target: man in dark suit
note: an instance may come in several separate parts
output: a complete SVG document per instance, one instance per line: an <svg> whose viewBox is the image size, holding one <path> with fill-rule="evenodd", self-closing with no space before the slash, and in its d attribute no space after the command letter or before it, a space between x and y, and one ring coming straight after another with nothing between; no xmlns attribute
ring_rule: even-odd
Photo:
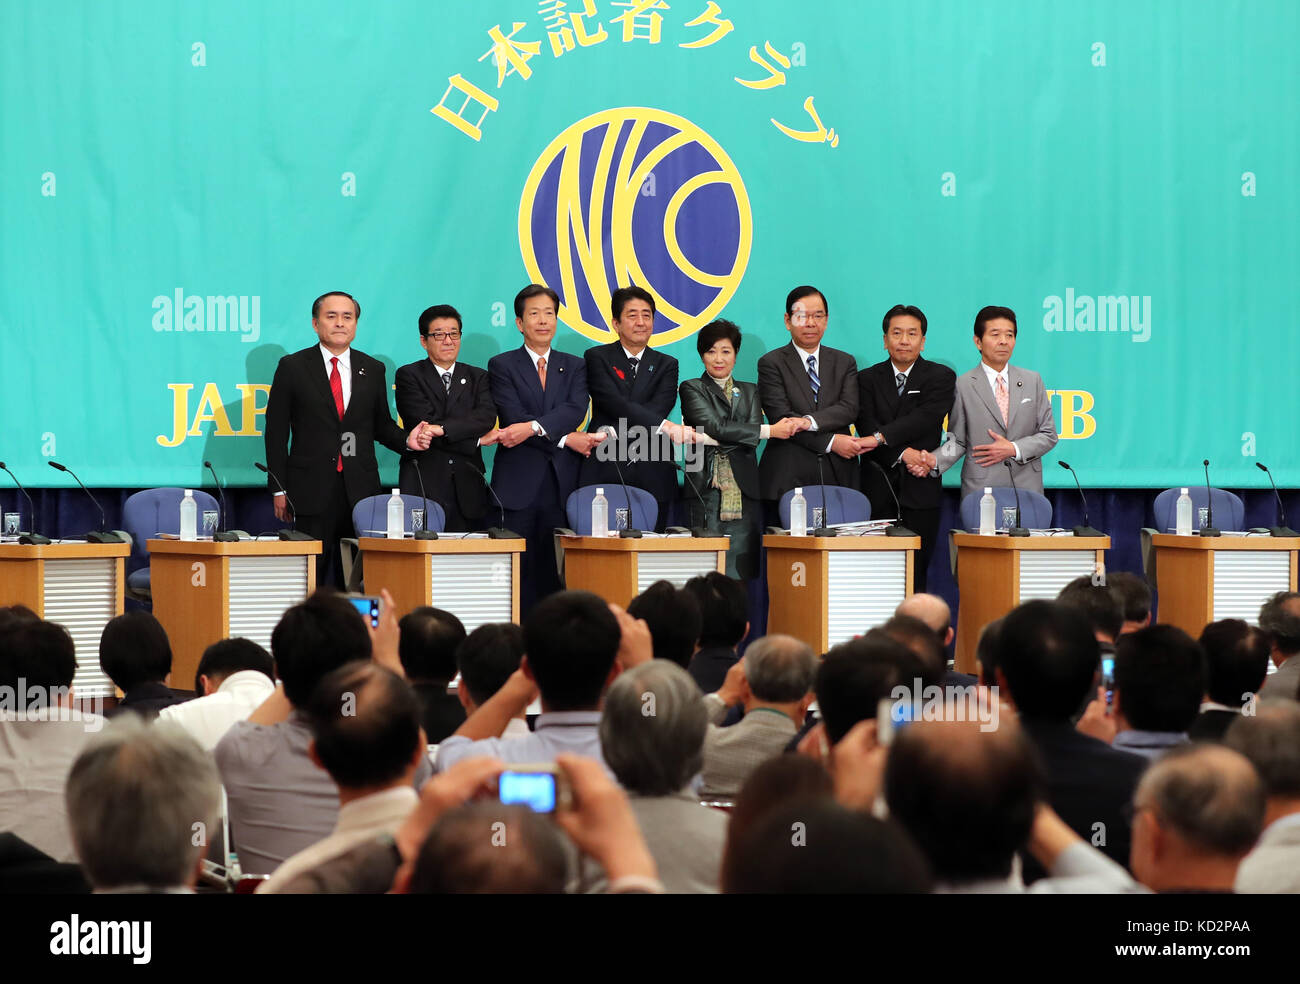
<svg viewBox="0 0 1300 984"><path fill-rule="evenodd" d="M771 423L795 416L808 420L808 428L784 441L769 442L759 463L760 493L769 504L770 520L782 495L794 487L819 485L824 475L825 483L858 489L857 455L876 446L875 438L855 439L848 432L858 415L857 367L853 355L821 345L828 321L828 306L823 294L813 286L797 286L786 298L785 326L790 333L792 343L764 354L758 362L758 392L767 418ZM825 456L820 468L818 458Z"/></svg>
<svg viewBox="0 0 1300 984"><path fill-rule="evenodd" d="M592 402L589 432L597 433L605 426L613 428L617 439L605 441L581 466L579 485L619 485L619 468L627 485L649 491L660 504L655 529L663 531L669 505L676 501L678 489L671 442L689 439L690 430L667 419L677 399L678 363L674 357L647 347L653 332L655 303L651 294L639 286L617 288L611 299L612 325L620 340L588 349L585 354L586 376ZM607 491L607 496L616 507L619 500Z"/></svg>
<svg viewBox="0 0 1300 984"><path fill-rule="evenodd" d="M487 371L458 361L463 320L454 307L445 304L428 307L419 317L420 343L429 357L399 368L395 373L397 410L403 422L424 421L432 425L433 436L428 452L407 454L402 461L400 483L403 493L420 495L417 468L426 494L444 507L446 531L463 532L478 528L489 506L481 447L496 443L496 409L492 401Z"/></svg>
<svg viewBox="0 0 1300 984"><path fill-rule="evenodd" d="M265 415L265 449L276 518L324 542L317 570L317 584L343 586L338 540L354 534L350 511L357 502L380 491L379 471L373 445L377 441L396 452L427 449L433 433L422 420L403 431L393 420L389 409L385 367L378 360L351 348L360 314L359 304L348 293L330 292L314 300L311 318L320 343L280 359L274 376ZM277 478L284 483L292 508L276 483Z"/></svg>
<svg viewBox="0 0 1300 984"><path fill-rule="evenodd" d="M521 609L526 612L535 602L560 588L555 559L553 529L568 525L564 507L568 495L578 486L579 456L587 457L605 436L575 431L586 415L589 402L584 359L550 348L556 329L559 300L555 290L532 283L519 292L514 301L517 324L525 343L518 349L495 355L488 363L490 388L499 416L498 449L494 462L492 484L506 511L506 526L526 539L527 550L522 560Z"/></svg>
<svg viewBox="0 0 1300 984"><path fill-rule="evenodd" d="M953 403L956 376L951 368L923 359L928 320L916 306L894 305L883 317L884 346L889 358L858 373L859 398L858 435L872 435L878 446L862 455L862 485L870 500L873 519L898 515L900 523L920 535L921 546L914 568L914 592L925 592L928 568L938 534L941 479L931 472L936 463L932 452L940 446L943 436L942 423Z"/></svg>

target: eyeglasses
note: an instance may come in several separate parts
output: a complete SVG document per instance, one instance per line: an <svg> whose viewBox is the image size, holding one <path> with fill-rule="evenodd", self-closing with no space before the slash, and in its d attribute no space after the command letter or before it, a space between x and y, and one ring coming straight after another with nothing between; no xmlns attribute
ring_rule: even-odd
<svg viewBox="0 0 1300 984"><path fill-rule="evenodd" d="M827 312L806 313L802 312L797 312L790 315L791 322L797 324L804 324L808 322L821 323L827 320Z"/></svg>
<svg viewBox="0 0 1300 984"><path fill-rule="evenodd" d="M442 341L445 339L456 341L460 339L462 334L460 331L450 331L446 332L440 331L430 333L426 333L423 337L431 339L435 341Z"/></svg>

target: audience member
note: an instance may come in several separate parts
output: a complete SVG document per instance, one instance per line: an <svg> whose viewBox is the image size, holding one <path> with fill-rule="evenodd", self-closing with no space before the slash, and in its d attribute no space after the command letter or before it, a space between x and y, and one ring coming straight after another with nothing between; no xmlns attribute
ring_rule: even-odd
<svg viewBox="0 0 1300 984"><path fill-rule="evenodd" d="M670 581L660 580L652 584L630 601L627 607L628 614L646 622L651 634L654 658L668 660L684 668L689 665L696 650L702 627L702 617L699 604L693 593L675 587Z"/></svg>
<svg viewBox="0 0 1300 984"><path fill-rule="evenodd" d="M712 693L721 687L727 672L737 661L737 648L749 632L748 601L742 582L715 571L688 579L683 589L695 596L700 609L701 625L697 649L687 668L703 693Z"/></svg>
<svg viewBox="0 0 1300 984"><path fill-rule="evenodd" d="M421 722L429 743L438 744L465 722L465 711L459 698L447 689L457 673L457 650L466 638L466 631L460 619L452 613L423 605L403 616L399 623L400 634L399 656L406 678L416 693L421 709Z"/></svg>
<svg viewBox="0 0 1300 984"><path fill-rule="evenodd" d="M976 677L949 669L943 638L930 624L913 615L896 614L878 627L881 631L908 647L925 663L932 668L932 673L938 676L940 686L946 689L974 686L978 683Z"/></svg>
<svg viewBox="0 0 1300 984"><path fill-rule="evenodd" d="M997 637L994 675L1001 697L1013 704L1022 727L1037 748L1046 769L1049 805L1078 836L1102 849L1113 861L1128 864L1130 827L1126 812L1146 759L1112 747L1108 743L1076 730L1070 717L1089 692L1099 671L1099 646L1087 620L1076 611L1052 602L1040 600L1023 604L1003 618ZM1043 874L1040 865L1025 863L1026 882ZM1098 830L1104 831L1104 843L1093 840Z"/></svg>
<svg viewBox="0 0 1300 984"><path fill-rule="evenodd" d="M1000 632L1003 620L999 618L988 623L981 629L976 646L977 677L980 685L991 688L997 686L996 679L997 660Z"/></svg>
<svg viewBox="0 0 1300 984"><path fill-rule="evenodd" d="M87 878L96 892L173 893L191 891L197 882L206 845L215 828L220 798L219 782L212 757L179 727L165 722L150 726L135 715L123 715L90 742L75 761L67 777L66 800L77 855Z"/></svg>
<svg viewBox="0 0 1300 984"><path fill-rule="evenodd" d="M313 762L326 771L338 788L338 824L329 836L286 860L258 889L258 893L280 893L291 879L380 834L392 835L416 806L417 796L412 786L416 772L424 758L425 742L421 727L419 701L410 683L371 661L358 661L337 668L319 682L305 708L312 736L308 751Z"/></svg>
<svg viewBox="0 0 1300 984"><path fill-rule="evenodd" d="M207 750L211 751L235 722L244 720L274 692L274 665L271 655L261 646L247 638L230 638L211 644L204 652L197 668L195 686L197 698L163 708L158 719L178 724Z"/></svg>
<svg viewBox="0 0 1300 984"><path fill-rule="evenodd" d="M313 738L305 708L318 683L330 672L352 661L383 657L396 663L397 619L387 598L375 647L363 617L347 599L325 588L286 611L272 633L271 647L276 673L283 686L246 720L234 723L213 751L227 794L232 839L245 874L270 874L285 860L326 838L338 822L339 800L337 788L326 772L315 764L308 751ZM428 776L427 765L416 779Z"/></svg>
<svg viewBox="0 0 1300 984"><path fill-rule="evenodd" d="M1272 659L1278 670L1269 676L1260 692L1261 697L1278 697L1295 700L1300 698L1300 658L1295 658L1300 652L1300 592L1278 592L1261 607L1258 626L1269 637Z"/></svg>
<svg viewBox="0 0 1300 984"><path fill-rule="evenodd" d="M1226 733L1223 744L1245 757L1254 767L1264 786L1266 802L1263 830L1255 847L1242 861L1237 872L1234 889L1239 893L1300 894L1300 706L1283 700L1262 701L1254 716L1239 716Z"/></svg>
<svg viewBox="0 0 1300 984"><path fill-rule="evenodd" d="M935 891L959 893L1016 893L1026 891L1016 860L1017 851L1028 850L1049 874L1028 889L1035 893L1113 893L1140 889L1123 868L1086 843L1044 804L1046 781L1033 746L1012 721L990 732L974 721L917 721L900 731L888 754L882 787L891 814L910 834L927 859L937 883ZM954 836L953 818L960 818L961 836Z"/></svg>
<svg viewBox="0 0 1300 984"><path fill-rule="evenodd" d="M1077 611L1087 619L1103 654L1113 651L1124 624L1124 614L1123 599L1119 591L1106 583L1097 583L1093 576L1085 575L1076 578L1065 585L1058 594L1056 601Z"/></svg>
<svg viewBox="0 0 1300 984"><path fill-rule="evenodd" d="M1244 706L1253 706L1267 674L1270 652L1268 637L1260 630L1239 619L1225 619L1207 625L1202 631L1199 642L1206 659L1207 679L1205 694L1196 718L1188 729L1188 737L1194 741L1221 741L1225 732L1241 715Z"/></svg>
<svg viewBox="0 0 1300 984"><path fill-rule="evenodd" d="M0 716L0 831L11 833L26 844L58 862L76 861L63 792L68 772L90 735L104 728L104 718L75 710L72 687L76 669L75 643L64 627L13 610L0 617Z"/></svg>
<svg viewBox="0 0 1300 984"><path fill-rule="evenodd" d="M111 618L103 629L99 645L99 659L101 668L123 695L117 706L106 711L105 716L110 718L128 710L143 715L148 720L154 719L163 708L180 703L187 698L173 694L169 686L173 655L166 631L152 614L142 611L133 611Z"/></svg>
<svg viewBox="0 0 1300 984"><path fill-rule="evenodd" d="M781 754L803 725L808 708L813 699L812 686L817 667L817 658L808 646L792 636L773 634L755 641L748 646L737 676L745 716L731 727L718 727L727 712L726 698L713 694L705 699L710 721L703 748L703 763L699 791L702 798L729 798L737 795L751 773L767 759Z"/></svg>
<svg viewBox="0 0 1300 984"><path fill-rule="evenodd" d="M770 811L735 843L724 891L728 894L812 894L879 893L900 894L927 893L932 882L924 856L898 825L843 807L828 797L812 797L793 801Z"/></svg>
<svg viewBox="0 0 1300 984"><path fill-rule="evenodd" d="M527 807L486 800L463 805L444 814L432 828L417 857L405 892L412 894L561 894L565 892L568 864L562 836L553 824Z"/></svg>
<svg viewBox="0 0 1300 984"><path fill-rule="evenodd" d="M1113 708L1106 712L1104 694L1100 691L1079 722L1079 731L1110 742L1114 748L1155 759L1168 748L1189 742L1187 731L1196 719L1206 684L1205 656L1199 644L1184 632L1171 625L1156 625L1122 636L1115 655Z"/></svg>
<svg viewBox="0 0 1300 984"><path fill-rule="evenodd" d="M598 729L605 690L620 672L619 657L624 625L637 625L647 651L650 637L644 622L625 616L623 625L608 604L590 592L564 591L537 602L523 624L525 651L520 667L496 693L476 709L453 735L440 744L437 765L440 771L469 756L490 756L511 763L553 762L557 753L566 751L603 760ZM511 720L519 716L539 693L542 710L530 735L507 739L500 737Z"/></svg>
<svg viewBox="0 0 1300 984"><path fill-rule="evenodd" d="M716 893L722 852L726 837L727 817L721 812L702 805L689 789L690 781L700 771L708 716L697 685L685 670L670 661L655 659L623 672L609 688L600 725L600 737L605 759L617 780L628 793L631 806L666 891L674 893Z"/></svg>
<svg viewBox="0 0 1300 984"><path fill-rule="evenodd" d="M908 691L938 684L938 675L934 666L923 661L905 646L879 630L873 629L866 634L833 647L818 666L814 686L819 712L830 744L838 743L854 725L863 720L874 720L880 701L894 698L896 688L904 688Z"/></svg>
<svg viewBox="0 0 1300 984"><path fill-rule="evenodd" d="M1120 571L1107 573L1106 578L1108 585L1117 592L1122 601L1124 613L1124 620L1120 631L1121 635L1136 631L1151 624L1152 617L1151 612L1152 590L1145 578L1133 573Z"/></svg>
<svg viewBox="0 0 1300 984"><path fill-rule="evenodd" d="M1232 892L1241 861L1257 842L1265 819L1266 789L1249 761L1237 752L1218 744L1192 744L1170 749L1146 771L1134 796L1131 871L1139 881L1155 892Z"/></svg>
<svg viewBox="0 0 1300 984"><path fill-rule="evenodd" d="M461 680L456 693L467 717L501 689L510 677L519 667L524 651L523 632L515 623L486 623L472 631L458 649L456 658ZM524 710L509 721L501 736L505 740L530 734Z"/></svg>

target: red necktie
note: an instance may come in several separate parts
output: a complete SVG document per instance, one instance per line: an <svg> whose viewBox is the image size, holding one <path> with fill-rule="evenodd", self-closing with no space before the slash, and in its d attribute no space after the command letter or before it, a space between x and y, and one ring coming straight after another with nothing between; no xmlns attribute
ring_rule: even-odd
<svg viewBox="0 0 1300 984"><path fill-rule="evenodd" d="M546 368L546 358L539 358L537 361L537 368L540 384L542 389L545 390L547 373Z"/></svg>
<svg viewBox="0 0 1300 984"><path fill-rule="evenodd" d="M332 368L329 381L339 419L342 420L345 411L341 378L338 367L339 358L332 356L331 361ZM337 471L342 472L344 467L341 453L337 461Z"/></svg>

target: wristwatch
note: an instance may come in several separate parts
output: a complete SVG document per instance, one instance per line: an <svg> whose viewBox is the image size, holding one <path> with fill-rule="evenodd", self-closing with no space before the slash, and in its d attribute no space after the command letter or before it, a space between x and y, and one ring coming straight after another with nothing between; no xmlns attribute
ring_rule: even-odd
<svg viewBox="0 0 1300 984"><path fill-rule="evenodd" d="M873 436L879 445L884 446L888 445L882 432L876 431Z"/></svg>

